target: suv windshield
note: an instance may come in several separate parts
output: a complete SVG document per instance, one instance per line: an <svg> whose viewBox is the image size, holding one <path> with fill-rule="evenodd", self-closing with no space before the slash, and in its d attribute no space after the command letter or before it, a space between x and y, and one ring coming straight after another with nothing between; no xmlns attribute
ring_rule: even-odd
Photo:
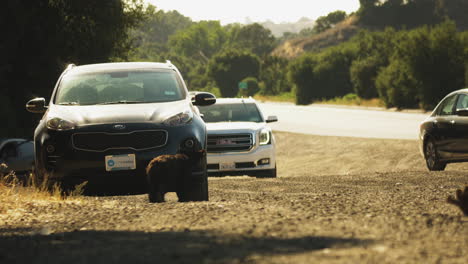
<svg viewBox="0 0 468 264"><path fill-rule="evenodd" d="M171 71L116 71L112 72L108 72L68 74L62 78L55 100L55 104L64 105L89 105L104 104L139 103L163 102L180 100L184 98L184 94L175 72Z"/></svg>
<svg viewBox="0 0 468 264"><path fill-rule="evenodd" d="M204 116L204 121L208 123L219 122L264 122L255 103L237 103L235 104L216 104L209 106L199 107L200 111Z"/></svg>

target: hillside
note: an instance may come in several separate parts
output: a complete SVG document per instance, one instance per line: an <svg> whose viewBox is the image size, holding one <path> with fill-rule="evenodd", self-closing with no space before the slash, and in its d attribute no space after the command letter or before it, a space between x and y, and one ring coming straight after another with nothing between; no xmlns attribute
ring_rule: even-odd
<svg viewBox="0 0 468 264"><path fill-rule="evenodd" d="M283 43L274 50L272 54L278 56L288 58L294 58L304 52L313 51L318 51L325 48L336 45L349 39L356 34L359 29L369 29L375 31L381 31L388 27L392 27L398 30L412 29L424 26L433 26L442 23L448 19L452 20L456 24L458 31L464 31L468 30L468 18L465 11L468 10L468 1L464 0L438 0L416 1L400 1L400 3L393 1L385 1L379 4L379 0L369 0L367 5L362 7L358 12L359 16L353 14L347 19L328 30L316 35L288 40Z"/></svg>
<svg viewBox="0 0 468 264"><path fill-rule="evenodd" d="M298 56L304 52L312 51L316 51L332 46L336 45L340 43L348 40L357 33L360 28L357 24L358 20L356 16L352 16L344 21L338 24L334 27L326 31L319 34L304 38L299 38L286 41L282 44L277 47L272 53L272 55L278 56L286 58L294 58Z"/></svg>
<svg viewBox="0 0 468 264"><path fill-rule="evenodd" d="M275 37L279 37L283 36L283 34L287 32L294 33L298 33L302 30L308 28L313 28L314 26L315 21L311 19L307 18L304 17L294 23L275 23L271 21L267 21L260 23L262 26L270 30Z"/></svg>

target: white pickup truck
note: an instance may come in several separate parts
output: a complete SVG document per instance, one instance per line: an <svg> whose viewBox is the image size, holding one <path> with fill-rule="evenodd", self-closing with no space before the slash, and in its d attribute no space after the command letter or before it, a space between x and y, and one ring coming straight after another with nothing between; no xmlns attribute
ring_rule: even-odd
<svg viewBox="0 0 468 264"><path fill-rule="evenodd" d="M275 146L275 139L270 128L266 123L277 122L277 116L269 116L266 120L253 98L218 98L216 104L209 106L200 106L199 108L207 127L208 132L207 159L208 173L211 175L244 175L255 176L259 178L275 178L277 175L276 169Z"/></svg>

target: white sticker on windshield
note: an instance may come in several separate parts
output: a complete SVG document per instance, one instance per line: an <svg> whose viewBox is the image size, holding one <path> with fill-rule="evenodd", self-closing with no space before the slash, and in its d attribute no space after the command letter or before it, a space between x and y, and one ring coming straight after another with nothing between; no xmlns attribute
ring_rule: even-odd
<svg viewBox="0 0 468 264"><path fill-rule="evenodd" d="M164 94L167 95L174 95L177 94L173 91L165 91Z"/></svg>

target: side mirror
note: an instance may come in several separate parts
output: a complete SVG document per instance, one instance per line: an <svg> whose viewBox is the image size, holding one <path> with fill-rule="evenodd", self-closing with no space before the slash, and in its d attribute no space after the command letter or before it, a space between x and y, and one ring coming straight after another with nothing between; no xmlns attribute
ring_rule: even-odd
<svg viewBox="0 0 468 264"><path fill-rule="evenodd" d="M457 109L456 111L456 115L461 116L468 116L468 108L463 108L461 109Z"/></svg>
<svg viewBox="0 0 468 264"><path fill-rule="evenodd" d="M266 123L268 123L277 122L278 120L277 116L268 116L267 121L266 119Z"/></svg>
<svg viewBox="0 0 468 264"><path fill-rule="evenodd" d="M193 98L192 103L197 106L206 106L214 104L216 102L216 98L213 94L205 92L200 92L196 94L195 95Z"/></svg>
<svg viewBox="0 0 468 264"><path fill-rule="evenodd" d="M27 102L26 107L27 111L31 112L32 113L44 113L47 109L46 105L45 98L35 98Z"/></svg>

